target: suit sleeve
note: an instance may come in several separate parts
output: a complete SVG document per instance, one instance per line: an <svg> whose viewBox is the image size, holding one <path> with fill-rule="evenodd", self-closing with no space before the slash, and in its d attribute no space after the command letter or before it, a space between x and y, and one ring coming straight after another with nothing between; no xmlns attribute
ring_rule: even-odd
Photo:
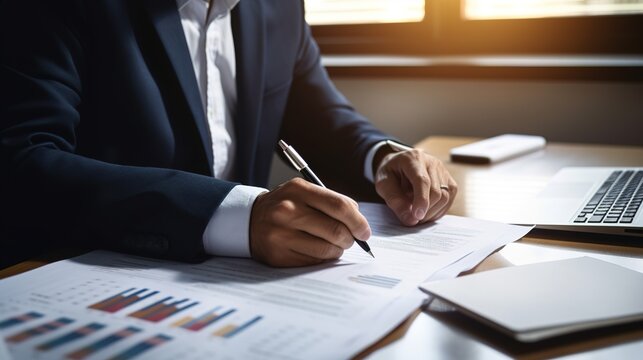
<svg viewBox="0 0 643 360"><path fill-rule="evenodd" d="M333 85L321 63L319 48L313 38L309 26L305 23L302 9L300 31L301 37L294 77L281 136L296 148L330 188L363 199L378 199L372 184L364 177L364 163L367 151L380 141L392 138L378 130L364 117L356 111L348 101Z"/></svg>
<svg viewBox="0 0 643 360"><path fill-rule="evenodd" d="M2 210L5 227L18 238L12 241L28 246L38 240L59 245L78 245L90 248L100 247L153 256L185 260L196 260L203 254L203 234L210 217L235 184L216 180L209 177L175 170L117 165L81 156L76 153L76 129L93 120L82 116L85 57L84 49L82 4L65 1L49 2L5 1L0 7L0 141L0 175L2 182ZM2 251L9 251L8 238L2 238Z"/></svg>

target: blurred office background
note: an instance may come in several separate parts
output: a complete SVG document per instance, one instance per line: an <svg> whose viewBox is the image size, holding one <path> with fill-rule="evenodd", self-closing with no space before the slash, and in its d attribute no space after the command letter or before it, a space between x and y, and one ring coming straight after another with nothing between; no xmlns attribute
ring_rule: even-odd
<svg viewBox="0 0 643 360"><path fill-rule="evenodd" d="M324 62L336 85L356 107L379 127L410 145L430 135L453 135L487 137L503 133L522 133L543 135L550 141L643 145L643 0L305 0L308 21L321 48ZM271 181L273 186L293 175L276 160Z"/></svg>

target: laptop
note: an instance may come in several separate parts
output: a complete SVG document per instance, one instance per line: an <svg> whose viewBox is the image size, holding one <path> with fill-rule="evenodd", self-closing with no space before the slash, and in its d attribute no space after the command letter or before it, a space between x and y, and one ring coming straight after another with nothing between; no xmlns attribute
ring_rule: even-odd
<svg viewBox="0 0 643 360"><path fill-rule="evenodd" d="M623 235L643 237L643 168L605 167L567 167L559 171L539 194L520 212L519 219L516 223L527 224L535 224L537 228L546 229Z"/></svg>

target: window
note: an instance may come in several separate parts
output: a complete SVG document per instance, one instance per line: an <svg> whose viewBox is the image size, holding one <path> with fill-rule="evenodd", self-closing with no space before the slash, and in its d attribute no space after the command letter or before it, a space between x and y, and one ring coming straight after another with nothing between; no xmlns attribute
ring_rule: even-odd
<svg viewBox="0 0 643 360"><path fill-rule="evenodd" d="M313 33L324 53L473 54L511 54L566 53L605 54L643 54L643 0L402 0L305 0L308 21L312 25Z"/></svg>
<svg viewBox="0 0 643 360"><path fill-rule="evenodd" d="M420 22L424 17L424 0L306 0L305 5L308 23L312 25L360 24L393 23Z"/></svg>
<svg viewBox="0 0 643 360"><path fill-rule="evenodd" d="M609 15L643 13L643 0L524 0L520 1L512 0L465 0L464 5L464 18L474 20L536 18L582 16Z"/></svg>

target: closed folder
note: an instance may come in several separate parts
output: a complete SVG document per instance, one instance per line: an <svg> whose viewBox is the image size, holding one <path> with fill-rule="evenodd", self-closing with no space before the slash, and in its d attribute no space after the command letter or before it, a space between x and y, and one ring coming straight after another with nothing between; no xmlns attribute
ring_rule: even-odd
<svg viewBox="0 0 643 360"><path fill-rule="evenodd" d="M453 279L422 284L421 289L456 308L463 313L481 321L521 341L531 342L583 330L643 320L643 274L611 263L588 257L497 269Z"/></svg>

